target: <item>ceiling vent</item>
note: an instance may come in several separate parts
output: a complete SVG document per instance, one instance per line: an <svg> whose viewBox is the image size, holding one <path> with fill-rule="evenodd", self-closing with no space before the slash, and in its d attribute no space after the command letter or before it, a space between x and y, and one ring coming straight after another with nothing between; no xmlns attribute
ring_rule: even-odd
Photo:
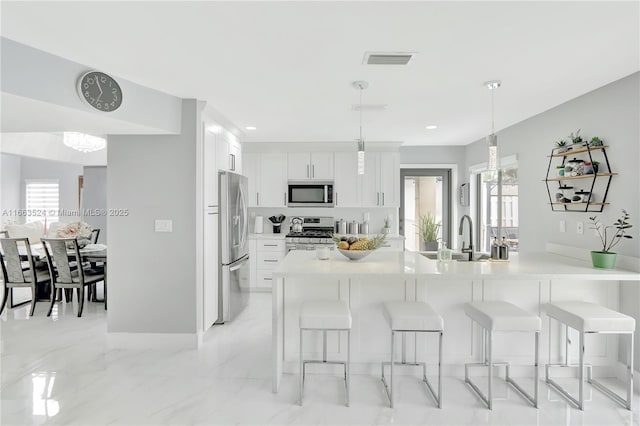
<svg viewBox="0 0 640 426"><path fill-rule="evenodd" d="M374 65L408 65L416 54L415 52L365 52L363 64Z"/></svg>
<svg viewBox="0 0 640 426"><path fill-rule="evenodd" d="M385 111L387 108L387 104L353 104L352 106L352 110L355 111Z"/></svg>

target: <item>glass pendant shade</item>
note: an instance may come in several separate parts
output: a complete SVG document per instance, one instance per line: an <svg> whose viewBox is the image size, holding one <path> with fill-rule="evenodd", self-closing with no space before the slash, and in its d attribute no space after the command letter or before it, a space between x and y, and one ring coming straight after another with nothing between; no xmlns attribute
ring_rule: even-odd
<svg viewBox="0 0 640 426"><path fill-rule="evenodd" d="M360 175L364 175L365 171L365 163L364 165L365 158L365 154L364 141L359 139L358 143L357 162L358 174Z"/></svg>
<svg viewBox="0 0 640 426"><path fill-rule="evenodd" d="M64 132L63 137L63 141L64 145L81 152L85 153L92 152L104 149L106 146L106 141L105 139L86 134L75 132Z"/></svg>
<svg viewBox="0 0 640 426"><path fill-rule="evenodd" d="M486 137L488 147L488 170L495 171L499 169L499 155L498 151L497 136L494 134L492 134Z"/></svg>

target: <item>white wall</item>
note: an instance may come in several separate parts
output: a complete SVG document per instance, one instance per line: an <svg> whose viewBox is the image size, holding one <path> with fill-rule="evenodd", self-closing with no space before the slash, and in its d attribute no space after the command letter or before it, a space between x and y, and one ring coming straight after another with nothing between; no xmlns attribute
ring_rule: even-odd
<svg viewBox="0 0 640 426"><path fill-rule="evenodd" d="M118 110L108 113L96 111L84 104L76 91L76 82L83 73L91 70L91 64L80 64L0 36L1 54L1 87L3 95L2 122L2 131L9 132L36 131L79 131L97 135L111 133L178 133L180 129L180 117L181 99L131 82L114 75L123 90L123 104ZM100 70L109 74L110 70Z"/></svg>
<svg viewBox="0 0 640 426"><path fill-rule="evenodd" d="M196 144L199 115L196 100L184 100L182 111L182 131L179 135L157 136L109 136L107 179L107 205L111 208L127 208L131 212L127 217L109 216L106 221L109 231L109 300L108 333L155 333L193 335L197 332L196 259ZM169 219L173 221L173 233L154 233L154 219Z"/></svg>
<svg viewBox="0 0 640 426"><path fill-rule="evenodd" d="M640 82L640 73L636 73L558 106L498 132L499 144L502 156L517 154L519 161L519 194L520 252L544 251L547 241L592 250L599 249L599 240L589 228L589 216L597 215L604 223L610 224L619 217L621 209L626 209L631 214L631 221L634 226L632 234L640 239L640 197L638 189L640 185L640 108L639 104ZM582 129L581 134L588 137L599 136L610 146L607 151L612 170L620 174L612 179L607 202L611 203L602 213L552 212L550 206L544 179L546 174L549 155L555 141L578 129ZM466 150L467 166L485 162L487 149L485 142L481 140L469 145ZM616 249L617 253L640 258L640 246L637 239L622 242ZM575 233L577 221L583 221L585 230L583 236ZM566 233L559 233L559 220L566 220ZM496 119L501 113L497 109ZM506 86L500 90L508 90Z"/></svg>

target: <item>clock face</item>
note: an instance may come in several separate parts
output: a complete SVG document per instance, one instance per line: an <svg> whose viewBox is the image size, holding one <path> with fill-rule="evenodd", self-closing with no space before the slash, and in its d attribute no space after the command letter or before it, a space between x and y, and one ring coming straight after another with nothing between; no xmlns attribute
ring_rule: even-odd
<svg viewBox="0 0 640 426"><path fill-rule="evenodd" d="M81 97L91 106L98 110L106 112L113 111L120 107L122 100L122 90L116 81L111 77L103 72L92 71L84 74L78 82L78 91Z"/></svg>

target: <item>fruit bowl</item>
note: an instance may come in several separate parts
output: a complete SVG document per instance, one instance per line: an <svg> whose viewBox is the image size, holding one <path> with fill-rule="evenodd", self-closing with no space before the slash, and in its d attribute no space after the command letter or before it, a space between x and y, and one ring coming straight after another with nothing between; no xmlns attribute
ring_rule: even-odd
<svg viewBox="0 0 640 426"><path fill-rule="evenodd" d="M375 250L346 250L338 248L337 250L343 255L349 259L352 260L359 260L367 256Z"/></svg>

